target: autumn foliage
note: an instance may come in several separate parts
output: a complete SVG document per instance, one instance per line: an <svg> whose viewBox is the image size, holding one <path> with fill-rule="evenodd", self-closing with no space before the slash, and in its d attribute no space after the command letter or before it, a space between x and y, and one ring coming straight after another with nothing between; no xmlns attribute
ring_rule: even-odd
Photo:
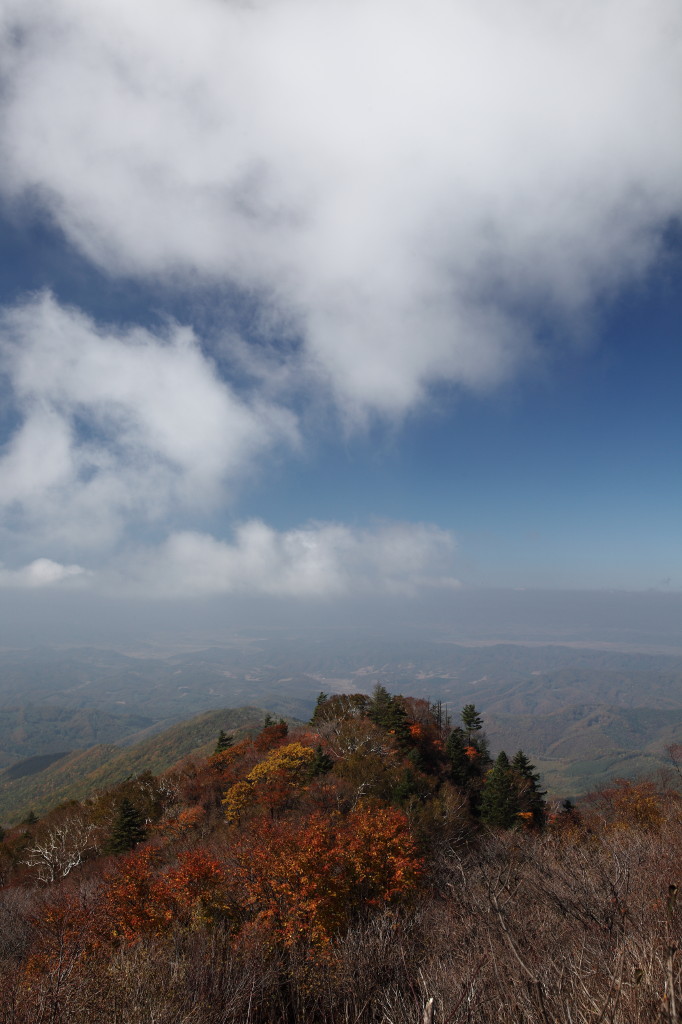
<svg viewBox="0 0 682 1024"><path fill-rule="evenodd" d="M526 755L490 757L480 716L472 704L464 709L461 726L452 726L440 708L420 699L397 697L378 686L373 695L319 696L311 725L297 728L269 721L258 735L234 737L206 759L182 762L159 778L146 774L80 804L68 804L0 839L0 1020L5 1024L169 1024L200 1019L203 1024L252 1024L420 1021L427 996L436 999L436 1024L583 1023L602 1020L617 1024L672 1024L679 1020L679 953L682 919L676 896L682 873L682 805L672 782L617 780L576 807L565 801L547 810L538 775ZM127 849L120 843L122 823L135 820L139 825Z"/></svg>

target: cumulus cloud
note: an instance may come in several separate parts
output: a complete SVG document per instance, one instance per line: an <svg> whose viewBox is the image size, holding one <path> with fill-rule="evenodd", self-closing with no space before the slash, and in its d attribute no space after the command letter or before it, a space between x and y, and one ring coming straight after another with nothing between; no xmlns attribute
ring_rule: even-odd
<svg viewBox="0 0 682 1024"><path fill-rule="evenodd" d="M201 287L203 296L241 288L260 311L230 354L240 358L240 382L194 330L171 323L164 331L104 326L45 295L27 299L0 314L0 380L10 408L8 437L0 453L1 539L27 538L25 561L44 550L59 559L109 566L117 544L126 551L144 530L168 538L160 547L142 548L108 585L167 594L241 592L314 595L453 584L451 535L429 526L387 526L368 531L323 523L281 533L255 520L238 527L231 542L208 535L206 517L227 506L238 482L264 452L300 443L296 408L328 399L347 425L360 428L373 414L398 419L425 399L439 382L485 390L510 377L547 342L583 325L598 301L642 274L657 258L667 224L682 212L682 139L678 127L682 79L682 17L677 0L254 0L4 0L0 6L0 195L7 204L31 203L57 224L80 253L112 277ZM78 567L42 559L0 576L14 585L75 579Z"/></svg>
<svg viewBox="0 0 682 1024"><path fill-rule="evenodd" d="M19 569L12 570L4 568L0 563L0 588L36 588L49 587L69 581L78 580L79 584L90 575L85 569L78 565L64 565L45 558L40 558Z"/></svg>
<svg viewBox="0 0 682 1024"><path fill-rule="evenodd" d="M142 329L104 330L76 310L63 308L48 294L6 311L0 318L0 367L8 379L18 423L0 457L0 506L7 522L16 522L34 538L83 548L108 546L117 541L129 523L156 522L164 525L184 515L204 513L229 497L229 489L255 454L279 442L296 443L296 424L291 414L260 399L239 396L218 375L211 360L204 355L191 331L171 325L163 337Z"/></svg>
<svg viewBox="0 0 682 1024"><path fill-rule="evenodd" d="M682 20L677 0L460 0L260 0L250 5L231 0L4 0L0 57L7 83L2 100L2 186L7 196L38 196L75 245L108 271L154 275L188 273L258 291L276 326L284 324L301 342L295 362L333 392L346 416L356 420L373 411L399 415L423 398L432 383L445 380L476 388L490 387L508 375L534 350L538 317L581 317L595 299L639 274L655 257L662 230L682 208L682 147L678 123L682 62Z"/></svg>
<svg viewBox="0 0 682 1024"><path fill-rule="evenodd" d="M278 533L261 521L253 520L238 525L231 543L198 532L179 532L170 536L164 545L151 551L136 551L121 574L107 583L117 592L142 593L168 598L204 596L235 593L297 597L330 597L358 593L411 594L422 588L457 588L458 582L451 574L455 541L450 533L428 524L383 524L371 529L355 529L334 523L314 523L303 528Z"/></svg>

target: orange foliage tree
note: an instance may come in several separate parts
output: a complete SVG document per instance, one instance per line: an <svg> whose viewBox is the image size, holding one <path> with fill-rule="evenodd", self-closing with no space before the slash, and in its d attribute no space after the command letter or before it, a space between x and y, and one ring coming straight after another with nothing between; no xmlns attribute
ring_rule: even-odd
<svg viewBox="0 0 682 1024"><path fill-rule="evenodd" d="M274 813L285 808L291 801L297 788L303 785L309 778L312 764L315 759L314 749L297 742L273 749L266 758L253 767L244 780L236 783L226 793L223 803L228 821L236 822L248 807L258 804Z"/></svg>
<svg viewBox="0 0 682 1024"><path fill-rule="evenodd" d="M404 813L393 808L358 807L347 816L314 814L305 822L259 820L241 837L234 850L236 869L231 882L242 895L243 919L267 928L286 945L292 945L304 939L315 944L326 944L333 935L364 907L393 904L405 899L417 884L422 865Z"/></svg>
<svg viewBox="0 0 682 1024"><path fill-rule="evenodd" d="M115 869L106 879L100 895L97 915L100 941L121 940L131 942L146 934L159 934L174 921L186 922L217 892L224 881L224 871L221 865L203 850L196 849L179 856L177 866L164 871L160 871L160 860L158 852L147 847L120 859Z"/></svg>
<svg viewBox="0 0 682 1024"><path fill-rule="evenodd" d="M659 828L665 817L664 808L665 803L676 798L673 793L661 794L651 780L634 781L616 778L611 786L590 795L585 802L587 808L596 811L605 823L612 827L624 829L633 827L646 831L651 831Z"/></svg>

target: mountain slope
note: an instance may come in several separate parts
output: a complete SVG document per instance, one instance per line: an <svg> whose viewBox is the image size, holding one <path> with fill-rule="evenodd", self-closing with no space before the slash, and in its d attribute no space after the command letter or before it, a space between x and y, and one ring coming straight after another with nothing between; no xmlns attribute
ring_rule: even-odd
<svg viewBox="0 0 682 1024"><path fill-rule="evenodd" d="M97 708L75 708L49 703L19 703L14 705L2 707L0 714L0 769L29 757L87 748L99 744L115 743L152 725L153 719L143 714L118 714Z"/></svg>
<svg viewBox="0 0 682 1024"><path fill-rule="evenodd" d="M214 746L220 730L245 732L261 728L266 712L256 706L206 712L182 723L177 724L152 737L127 748L111 745L98 745L83 751L75 751L48 766L46 770L16 779L8 778L7 772L0 776L0 822L9 825L21 820L32 808L38 815L64 800L85 798L96 790L112 786L129 776L149 770L157 775L189 755L206 756Z"/></svg>

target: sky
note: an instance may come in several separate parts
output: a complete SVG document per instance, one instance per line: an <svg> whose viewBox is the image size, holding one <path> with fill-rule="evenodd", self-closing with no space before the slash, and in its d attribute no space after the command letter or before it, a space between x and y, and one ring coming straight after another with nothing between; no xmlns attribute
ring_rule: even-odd
<svg viewBox="0 0 682 1024"><path fill-rule="evenodd" d="M674 0L193 0L0 0L0 589L30 614L32 595L80 595L89 601L167 603L235 597L269 609L292 602L382 599L443 601L482 589L614 590L679 594L682 589L682 345L682 135L679 130L682 71L682 11Z"/></svg>

